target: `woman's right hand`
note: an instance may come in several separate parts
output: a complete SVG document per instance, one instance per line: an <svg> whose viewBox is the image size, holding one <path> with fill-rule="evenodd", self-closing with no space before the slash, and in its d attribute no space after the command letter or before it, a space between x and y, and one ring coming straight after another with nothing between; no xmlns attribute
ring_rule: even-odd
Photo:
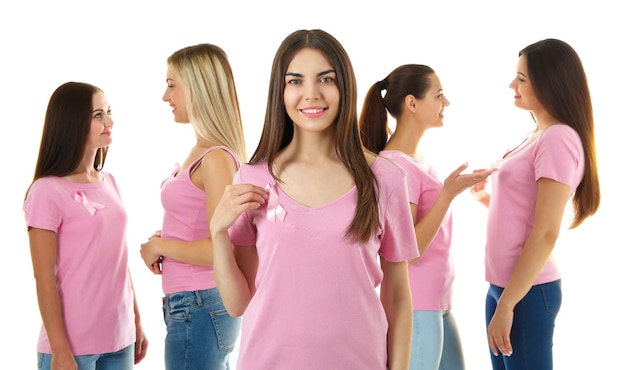
<svg viewBox="0 0 626 370"><path fill-rule="evenodd" d="M256 209L266 202L268 195L266 190L258 186L250 184L234 184L226 186L222 196L214 211L213 215L210 222L210 231L214 233L227 230L243 212Z"/></svg>
<svg viewBox="0 0 626 370"><path fill-rule="evenodd" d="M442 192L446 192L453 198L468 188L472 189L482 186L483 188L487 181L488 176L495 170L492 169L474 170L472 174L460 174L467 168L468 164L465 163L453 171L444 181Z"/></svg>
<svg viewBox="0 0 626 370"><path fill-rule="evenodd" d="M477 183L470 187L470 192L473 197L487 207L489 206L490 194L485 190L487 183L487 177L481 181L477 182ZM483 173L487 171L493 172L493 169L489 170L485 169L477 169L472 172L477 173Z"/></svg>
<svg viewBox="0 0 626 370"><path fill-rule="evenodd" d="M53 353L51 357L51 370L77 370L78 366L76 361L71 351L69 349L65 351L61 351L61 353Z"/></svg>

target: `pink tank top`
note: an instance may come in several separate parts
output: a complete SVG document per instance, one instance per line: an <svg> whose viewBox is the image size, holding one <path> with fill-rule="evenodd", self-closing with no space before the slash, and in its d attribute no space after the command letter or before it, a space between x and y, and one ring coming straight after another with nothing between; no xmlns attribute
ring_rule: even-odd
<svg viewBox="0 0 626 370"><path fill-rule="evenodd" d="M180 167L177 163L173 172L161 185L161 200L164 211L164 217L160 236L165 239L192 241L210 237L209 231L204 190L198 188L191 180L191 173L199 164L206 154L215 149L222 149L231 154L239 168L240 162L231 150L223 146L218 146L207 149L189 168L179 173ZM183 291L191 291L209 289L216 286L212 266L193 265L169 258L164 258L162 264L162 287L165 295Z"/></svg>

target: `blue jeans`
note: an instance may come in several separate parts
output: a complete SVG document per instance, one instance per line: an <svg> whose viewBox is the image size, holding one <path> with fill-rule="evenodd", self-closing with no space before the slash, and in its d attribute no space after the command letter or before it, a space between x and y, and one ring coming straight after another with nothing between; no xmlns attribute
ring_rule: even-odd
<svg viewBox="0 0 626 370"><path fill-rule="evenodd" d="M413 310L413 322L412 343L410 363L410 370L464 370L464 361L461 343L454 317L450 311L439 311Z"/></svg>
<svg viewBox="0 0 626 370"><path fill-rule="evenodd" d="M196 370L205 369L209 370L230 369L229 357L234 348L240 332L241 318L234 318L229 315L224 306L217 288L197 291L174 293L163 298L163 313L167 331L165 342L165 369L170 370Z"/></svg>
<svg viewBox="0 0 626 370"><path fill-rule="evenodd" d="M111 353L74 356L78 366L78 370L129 370L133 369L134 361L134 343L119 351ZM51 370L52 354L38 353L38 369L45 370Z"/></svg>
<svg viewBox="0 0 626 370"><path fill-rule="evenodd" d="M489 350L493 370L553 370L552 346L555 321L561 305L562 297L561 280L551 282L533 286L523 299L515 307L511 335L511 340L513 351L512 356L504 356L500 354L496 357ZM504 289L494 285L490 285L486 300L486 324L488 325L494 313L499 299Z"/></svg>

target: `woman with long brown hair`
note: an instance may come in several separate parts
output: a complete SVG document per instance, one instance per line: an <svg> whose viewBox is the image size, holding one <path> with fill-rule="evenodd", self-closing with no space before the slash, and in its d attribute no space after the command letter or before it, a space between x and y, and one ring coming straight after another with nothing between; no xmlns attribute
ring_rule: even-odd
<svg viewBox="0 0 626 370"><path fill-rule="evenodd" d="M484 181L473 187L472 192L480 202L489 207L485 261L486 279L490 284L486 302L487 331L493 369L519 369L548 370L553 368L552 343L555 320L561 305L561 275L552 253L558 238L566 206L571 198L574 214L569 228L576 228L597 211L600 203L600 191L595 149L593 112L587 80L581 60L575 50L565 42L555 39L546 39L529 45L519 52L516 77L509 86L514 90L515 106L529 111L537 126L520 144L493 165L497 170L492 176L492 194L486 193Z"/></svg>
<svg viewBox="0 0 626 370"><path fill-rule="evenodd" d="M299 30L288 36L279 47L272 68L265 122L260 142L249 164L243 165L226 191L211 220L216 281L227 309L235 317L243 314L239 369L404 369L408 368L411 328L411 297L408 283L407 260L418 256L412 225L404 171L390 161L366 152L359 139L356 103L356 81L350 61L343 47L332 35L320 30Z"/></svg>

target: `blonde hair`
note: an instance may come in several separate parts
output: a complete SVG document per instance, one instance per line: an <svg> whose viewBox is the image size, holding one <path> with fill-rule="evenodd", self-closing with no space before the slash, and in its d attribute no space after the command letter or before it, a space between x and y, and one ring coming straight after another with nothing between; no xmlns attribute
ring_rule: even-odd
<svg viewBox="0 0 626 370"><path fill-rule="evenodd" d="M206 43L186 47L175 52L166 60L168 64L180 78L184 88L186 104L191 123L197 135L206 140L219 143L231 149L239 159L240 163L246 163L247 155L245 145L241 115L232 70L226 54L220 47Z"/></svg>

